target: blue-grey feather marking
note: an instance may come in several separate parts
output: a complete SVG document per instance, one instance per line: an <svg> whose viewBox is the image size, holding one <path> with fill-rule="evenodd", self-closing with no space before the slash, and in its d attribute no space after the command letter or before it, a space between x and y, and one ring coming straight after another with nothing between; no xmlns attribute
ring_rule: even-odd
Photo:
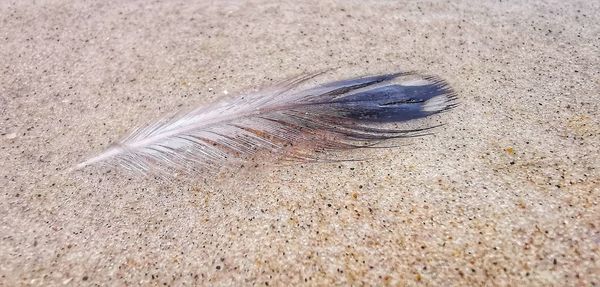
<svg viewBox="0 0 600 287"><path fill-rule="evenodd" d="M426 102L435 97L448 95L450 91L440 85L434 83L420 86L413 86L391 85L375 88L347 96L337 100L334 104L347 116L360 120L378 122L389 122L406 121L420 118L428 116L439 111L429 111L423 108Z"/></svg>

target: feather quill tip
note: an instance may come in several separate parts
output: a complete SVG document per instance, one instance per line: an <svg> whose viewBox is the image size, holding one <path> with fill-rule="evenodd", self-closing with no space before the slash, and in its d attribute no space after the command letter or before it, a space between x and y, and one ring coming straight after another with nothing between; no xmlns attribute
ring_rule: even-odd
<svg viewBox="0 0 600 287"><path fill-rule="evenodd" d="M97 156L96 156L79 163L72 168L71 171L76 171L95 164L100 163L115 156L120 152L119 148L113 147L110 148Z"/></svg>

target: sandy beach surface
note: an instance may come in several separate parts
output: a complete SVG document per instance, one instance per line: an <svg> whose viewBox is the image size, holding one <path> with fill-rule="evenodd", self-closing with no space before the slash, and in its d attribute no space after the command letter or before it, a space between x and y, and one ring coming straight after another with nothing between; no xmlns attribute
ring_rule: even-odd
<svg viewBox="0 0 600 287"><path fill-rule="evenodd" d="M148 285L154 286L339 285L403 286L408 285L599 286L600 278L600 2L596 1L253 1L81 1L52 0L22 1L0 0L0 286L115 286ZM260 87L299 73L334 69L322 77L326 80L401 70L415 70L445 78L456 91L461 106L429 120L446 124L430 136L396 141L397 148L351 151L353 157L371 158L367 161L285 165L259 164L225 170L187 182L164 183L111 168L91 168L69 173L72 166L99 152L133 128L176 111Z"/></svg>

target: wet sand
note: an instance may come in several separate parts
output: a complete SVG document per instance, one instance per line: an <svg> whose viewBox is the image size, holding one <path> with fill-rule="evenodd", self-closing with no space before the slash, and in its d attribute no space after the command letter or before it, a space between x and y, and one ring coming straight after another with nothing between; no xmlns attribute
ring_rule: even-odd
<svg viewBox="0 0 600 287"><path fill-rule="evenodd" d="M0 11L0 286L104 285L243 285L475 285L594 286L600 284L600 52L600 4L591 1L488 1L478 4L471 1L309 1L299 4L294 1L222 1L190 3L186 1L1 1ZM256 88L299 73L334 68L325 78L330 79L401 70L415 70L444 77L456 91L461 106L430 121L444 124L432 136L398 141L399 148L353 151L353 156L373 158L369 161L294 165L262 165L226 170L190 182L163 183L111 169L90 169L69 173L68 168L105 148L133 128L174 111Z"/></svg>

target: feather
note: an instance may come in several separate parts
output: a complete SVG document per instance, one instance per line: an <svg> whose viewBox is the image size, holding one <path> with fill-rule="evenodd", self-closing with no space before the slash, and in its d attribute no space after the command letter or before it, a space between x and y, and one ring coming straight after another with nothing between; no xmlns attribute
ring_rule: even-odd
<svg viewBox="0 0 600 287"><path fill-rule="evenodd" d="M388 139L421 135L432 126L406 129L398 128L398 124L425 117L448 110L455 106L455 95L445 82L435 77L425 76L410 72L396 73L363 77L327 83L303 89L303 84L323 73L308 74L289 79L258 92L200 107L174 117L166 118L137 130L111 146L102 153L77 165L76 169L96 164L118 166L145 174L172 175L177 172L196 173L248 160L253 157L273 157L284 160L319 161L319 154L325 151L372 147Z"/></svg>

